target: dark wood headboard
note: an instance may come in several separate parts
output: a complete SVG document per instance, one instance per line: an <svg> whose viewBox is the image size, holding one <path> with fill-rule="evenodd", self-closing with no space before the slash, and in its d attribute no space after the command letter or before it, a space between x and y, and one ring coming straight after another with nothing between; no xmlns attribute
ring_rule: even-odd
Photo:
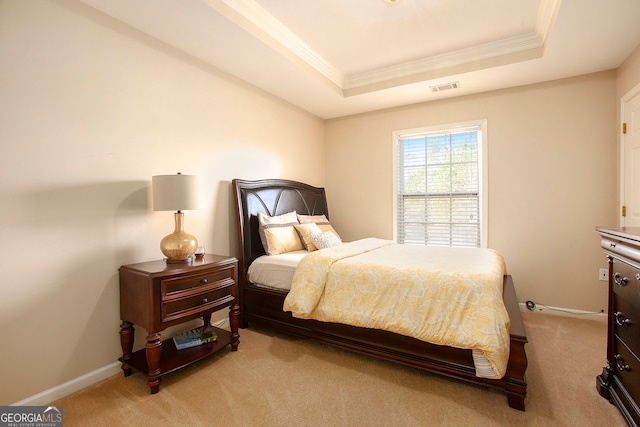
<svg viewBox="0 0 640 427"><path fill-rule="evenodd" d="M259 180L253 181L234 179L232 183L236 202L241 255L240 266L241 280L245 282L247 268L257 258L265 253L258 231L258 221L257 214L260 212L266 215L272 216L284 214L295 210L298 214L309 215L325 215L329 219L326 197L324 188L314 187L307 184L289 180L277 179Z"/></svg>

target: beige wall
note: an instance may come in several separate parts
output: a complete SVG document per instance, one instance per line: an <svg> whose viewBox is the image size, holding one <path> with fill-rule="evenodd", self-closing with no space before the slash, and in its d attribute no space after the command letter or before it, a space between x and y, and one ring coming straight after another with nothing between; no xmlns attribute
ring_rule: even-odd
<svg viewBox="0 0 640 427"><path fill-rule="evenodd" d="M640 84L640 44L617 70L617 96L619 100L622 97Z"/></svg>
<svg viewBox="0 0 640 427"><path fill-rule="evenodd" d="M611 71L546 83L415 105L331 120L326 124L327 188L332 221L346 240L372 235L392 239L392 131L480 119L488 119L489 211L488 246L501 252L513 277L520 301L532 300L544 305L597 312L607 307L607 283L598 280L598 268L607 266L594 226L616 224L616 73Z"/></svg>
<svg viewBox="0 0 640 427"><path fill-rule="evenodd" d="M0 1L0 205L0 245L3 249L0 309L0 406L16 402L113 363L120 357L118 267L123 264L161 258L159 240L174 229L172 213L151 211L149 195L151 175L183 172L202 176L204 209L186 212L186 229L202 241L209 252L236 254L237 248L229 181L234 178L286 177L322 186L325 182L323 121L252 88L75 1L61 0L21 1Z"/></svg>

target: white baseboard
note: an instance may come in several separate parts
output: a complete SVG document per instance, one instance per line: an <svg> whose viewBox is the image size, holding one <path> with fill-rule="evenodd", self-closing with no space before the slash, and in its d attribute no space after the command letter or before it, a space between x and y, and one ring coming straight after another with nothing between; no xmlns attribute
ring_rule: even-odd
<svg viewBox="0 0 640 427"><path fill-rule="evenodd" d="M120 362L115 362L111 364L93 371L62 384L12 404L11 406L35 406L46 405L52 402L96 383L117 374L122 372Z"/></svg>
<svg viewBox="0 0 640 427"><path fill-rule="evenodd" d="M579 310L555 307L536 304L535 309L531 310L528 309L526 303L522 302L519 305L521 311L527 311L552 315L578 318L601 321L607 323L607 314L605 313L590 312Z"/></svg>
<svg viewBox="0 0 640 427"><path fill-rule="evenodd" d="M46 405L50 403L105 379L122 372L120 362L115 362L111 364L88 373L65 383L44 391L15 403L10 406L35 406ZM222 329L229 330L229 320L227 318L213 323L213 325Z"/></svg>
<svg viewBox="0 0 640 427"><path fill-rule="evenodd" d="M217 327L223 329L228 330L226 331L230 330L230 325L228 317L225 317L225 318L219 321L213 322L212 324Z"/></svg>

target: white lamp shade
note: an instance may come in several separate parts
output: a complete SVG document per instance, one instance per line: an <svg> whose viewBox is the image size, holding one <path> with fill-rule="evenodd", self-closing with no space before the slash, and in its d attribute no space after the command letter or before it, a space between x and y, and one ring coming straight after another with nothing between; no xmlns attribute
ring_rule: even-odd
<svg viewBox="0 0 640 427"><path fill-rule="evenodd" d="M153 203L153 209L156 211L171 211L194 210L199 209L199 187L198 176L192 175L187 175L177 174L175 175L160 175L152 177Z"/></svg>

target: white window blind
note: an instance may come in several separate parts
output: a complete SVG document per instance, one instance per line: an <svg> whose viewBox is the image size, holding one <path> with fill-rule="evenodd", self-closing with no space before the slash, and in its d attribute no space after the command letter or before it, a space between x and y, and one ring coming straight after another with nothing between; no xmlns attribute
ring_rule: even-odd
<svg viewBox="0 0 640 427"><path fill-rule="evenodd" d="M397 136L397 239L399 243L457 247L481 247L483 226L481 221L482 205L481 193L482 187L482 146L483 128L481 124L407 134Z"/></svg>

